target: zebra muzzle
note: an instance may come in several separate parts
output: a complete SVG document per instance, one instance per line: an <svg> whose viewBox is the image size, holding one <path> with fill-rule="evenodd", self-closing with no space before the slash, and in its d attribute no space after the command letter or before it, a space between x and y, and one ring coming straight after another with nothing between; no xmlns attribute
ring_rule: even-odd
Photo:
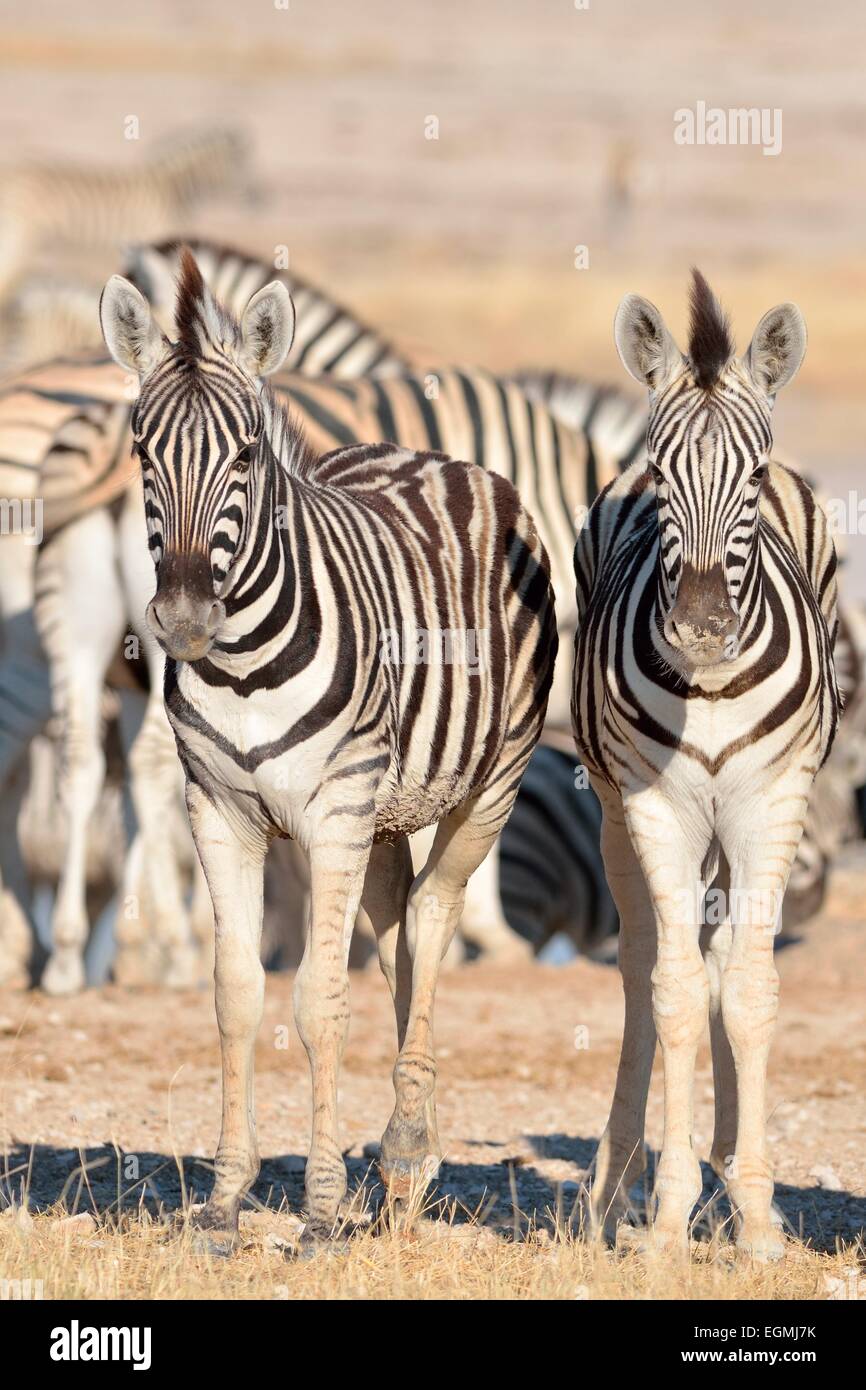
<svg viewBox="0 0 866 1390"><path fill-rule="evenodd" d="M182 591L177 594L157 594L147 607L147 621L162 649L174 660L193 662L205 656L210 649L225 618L225 605L211 596L201 600Z"/></svg>
<svg viewBox="0 0 866 1390"><path fill-rule="evenodd" d="M736 637L739 625L738 618L729 596L723 567L719 562L704 572L687 563L682 568L676 600L664 624L664 631L667 641L684 656L700 664L712 664L722 659L727 653L731 640Z"/></svg>

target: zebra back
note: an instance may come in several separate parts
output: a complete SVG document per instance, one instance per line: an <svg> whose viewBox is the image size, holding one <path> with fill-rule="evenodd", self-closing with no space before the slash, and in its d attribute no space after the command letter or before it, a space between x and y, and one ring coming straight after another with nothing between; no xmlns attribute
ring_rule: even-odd
<svg viewBox="0 0 866 1390"><path fill-rule="evenodd" d="M284 367L274 378L275 383L297 371L309 375L330 374L338 378L393 375L409 369L407 362L380 334L339 303L293 272L283 271L261 259L230 247L194 238L183 243L192 251L210 293L236 318L240 317L251 296L271 280L282 280L292 293L296 317L296 336ZM157 320L171 339L177 336L174 315L181 246L176 240L135 246L128 251L120 271L149 299Z"/></svg>
<svg viewBox="0 0 866 1390"><path fill-rule="evenodd" d="M617 388L598 384L562 373L527 370L516 373L512 378L531 399L545 404L554 416L570 428L584 431L590 444L588 491L593 499L602 484L597 479L612 475L612 469L622 471L643 455L646 443L646 410L644 404Z"/></svg>
<svg viewBox="0 0 866 1390"><path fill-rule="evenodd" d="M43 531L47 537L87 512L118 499L138 474L132 457L129 418L138 389L137 379L121 370L101 349L71 359L66 357L19 372L0 386L0 497L34 498L39 490L44 510ZM296 335L292 358L299 372L316 372L326 363L336 378L362 372L372 376L400 371L403 365L388 343L350 312L298 277L283 277L295 289ZM195 241L193 249L207 284L212 280L216 295L237 313L256 290L279 275L263 261L205 241ZM135 247L128 253L127 270L144 294L154 297L156 314L169 332L177 266L177 244L167 242ZM65 293L56 311L63 316L68 308ZM83 289L74 304L78 313L87 294ZM98 330L97 302L93 302L93 325ZM42 296L40 318L46 319L47 306ZM325 437L328 449L339 441ZM282 380L293 381L293 375L283 372Z"/></svg>

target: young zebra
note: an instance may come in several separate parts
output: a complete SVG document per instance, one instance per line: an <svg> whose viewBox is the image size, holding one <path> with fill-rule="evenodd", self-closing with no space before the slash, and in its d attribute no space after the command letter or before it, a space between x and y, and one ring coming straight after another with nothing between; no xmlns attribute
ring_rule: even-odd
<svg viewBox="0 0 866 1390"><path fill-rule="evenodd" d="M787 303L765 314L743 359L735 358L728 324L702 276L694 272L688 358L680 353L655 306L634 294L624 298L615 321L616 344L626 369L649 388L648 466L636 464L599 496L574 552L581 620L575 655L573 709L575 738L603 804L602 854L621 920L620 959L626 998L625 1030L613 1104L598 1156L592 1205L597 1222L616 1215L641 1168L646 1097L658 1034L664 1061L664 1134L657 1181L656 1242L684 1247L691 1210L702 1189L692 1141L692 1094L696 1049L709 1012L716 1088L716 1121L710 1161L727 1181L742 1246L761 1258L779 1255L783 1242L771 1222L772 1176L765 1136L766 1065L777 1008L778 979L772 956L776 917L800 836L812 781L833 742L839 704L833 657L836 622L835 553L824 516L803 480L770 459L772 402L801 365L807 334L799 309ZM705 912L703 890L718 873L727 911Z"/></svg>
<svg viewBox="0 0 866 1390"><path fill-rule="evenodd" d="M381 1168L393 1193L405 1196L410 1178L440 1153L435 1121L432 1010L438 967L459 919L465 885L509 815L521 774L541 731L557 644L548 561L534 525L511 485L477 467L387 445L357 446L316 458L263 383L290 350L294 314L287 289L276 281L253 296L238 326L214 303L190 254L182 259L175 344L163 338L143 297L121 276L109 280L101 304L101 322L111 354L141 379L132 425L143 472L149 541L158 577L148 619L167 655L165 701L186 774L188 810L216 915L216 1000L223 1054L223 1124L205 1225L236 1231L239 1202L257 1174L252 1095L253 1048L262 1013L263 973L259 958L263 858L271 837L297 838L310 859L312 899L309 939L295 987L296 1018L313 1070L313 1134L305 1178L311 1236L331 1233L347 1183L337 1132L337 1072L348 1024L347 946L361 899L379 937L381 964L394 996L400 1052L394 1072L396 1107L382 1140ZM482 644L479 662L419 663L412 651L391 648L407 623L416 635L476 634ZM413 882L407 834L438 820L434 853Z"/></svg>

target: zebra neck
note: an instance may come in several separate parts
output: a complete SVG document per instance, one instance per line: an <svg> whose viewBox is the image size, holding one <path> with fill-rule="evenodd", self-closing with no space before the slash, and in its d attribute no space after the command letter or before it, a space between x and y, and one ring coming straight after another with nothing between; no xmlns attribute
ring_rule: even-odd
<svg viewBox="0 0 866 1390"><path fill-rule="evenodd" d="M226 621L208 659L212 671L222 671L228 682L301 660L300 654L315 650L322 636L322 612L312 580L312 563L307 525L309 484L293 474L268 448L263 448L251 467L245 533L232 567L230 585L223 596L226 607Z"/></svg>

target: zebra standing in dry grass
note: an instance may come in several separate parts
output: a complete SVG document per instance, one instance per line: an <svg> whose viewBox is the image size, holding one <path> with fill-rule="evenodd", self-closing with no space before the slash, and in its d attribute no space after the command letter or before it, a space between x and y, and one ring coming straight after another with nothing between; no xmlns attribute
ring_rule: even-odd
<svg viewBox="0 0 866 1390"><path fill-rule="evenodd" d="M772 950L778 912L803 826L812 783L832 744L840 706L832 655L836 628L835 552L825 518L804 482L771 459L771 411L776 394L797 372L805 350L806 328L798 308L788 303L765 314L743 359L736 358L728 324L702 276L694 272L689 357L682 356L654 305L635 295L626 296L616 316L615 341L626 369L649 388L648 466L637 464L601 494L577 543L575 561L581 618L576 649L573 712L576 740L604 805L602 852L621 922L620 959L626 998L625 1028L614 1100L599 1152L592 1201L597 1222L615 1217L643 1165L644 1112L657 1035L664 1059L664 1129L653 1234L657 1243L686 1248L689 1216L703 1185L692 1139L692 1094L697 1046L710 1013L717 1114L710 1162L728 1186L742 1247L761 1259L779 1256L783 1241L771 1218L773 1182L765 1131L767 1057L777 1012L778 982ZM727 912L705 917L704 889L718 874Z"/></svg>
<svg viewBox="0 0 866 1390"><path fill-rule="evenodd" d="M541 731L557 642L549 567L535 527L510 484L476 467L387 445L356 446L317 459L263 384L291 347L293 311L286 287L275 282L252 297L238 328L211 299L191 254L183 259L175 344L163 338L143 297L120 276L109 280L100 309L105 338L116 359L141 377L133 426L144 478L149 539L158 579L148 618L167 653L165 700L186 774L189 815L217 915L216 999L223 1053L223 1119L214 1190L201 1219L204 1225L235 1232L240 1202L258 1170L252 1108L253 1048L261 1018L264 980L259 954L263 861L269 838L287 834L299 840L311 860L312 908L307 947L295 986L296 1019L313 1068L313 1132L306 1179L310 1237L330 1234L347 1185L337 1128L337 1075L348 1024L347 946L362 897L379 939L381 964L394 996L400 1052L394 1072L396 1105L382 1142L382 1174L396 1196L440 1154L435 1116L432 1006L439 963L456 927L468 878L488 852L511 808L523 770ZM479 664L421 664L405 650L394 659L386 643L408 620L415 634L485 634ZM433 820L441 823L431 858L413 883L407 835Z"/></svg>

